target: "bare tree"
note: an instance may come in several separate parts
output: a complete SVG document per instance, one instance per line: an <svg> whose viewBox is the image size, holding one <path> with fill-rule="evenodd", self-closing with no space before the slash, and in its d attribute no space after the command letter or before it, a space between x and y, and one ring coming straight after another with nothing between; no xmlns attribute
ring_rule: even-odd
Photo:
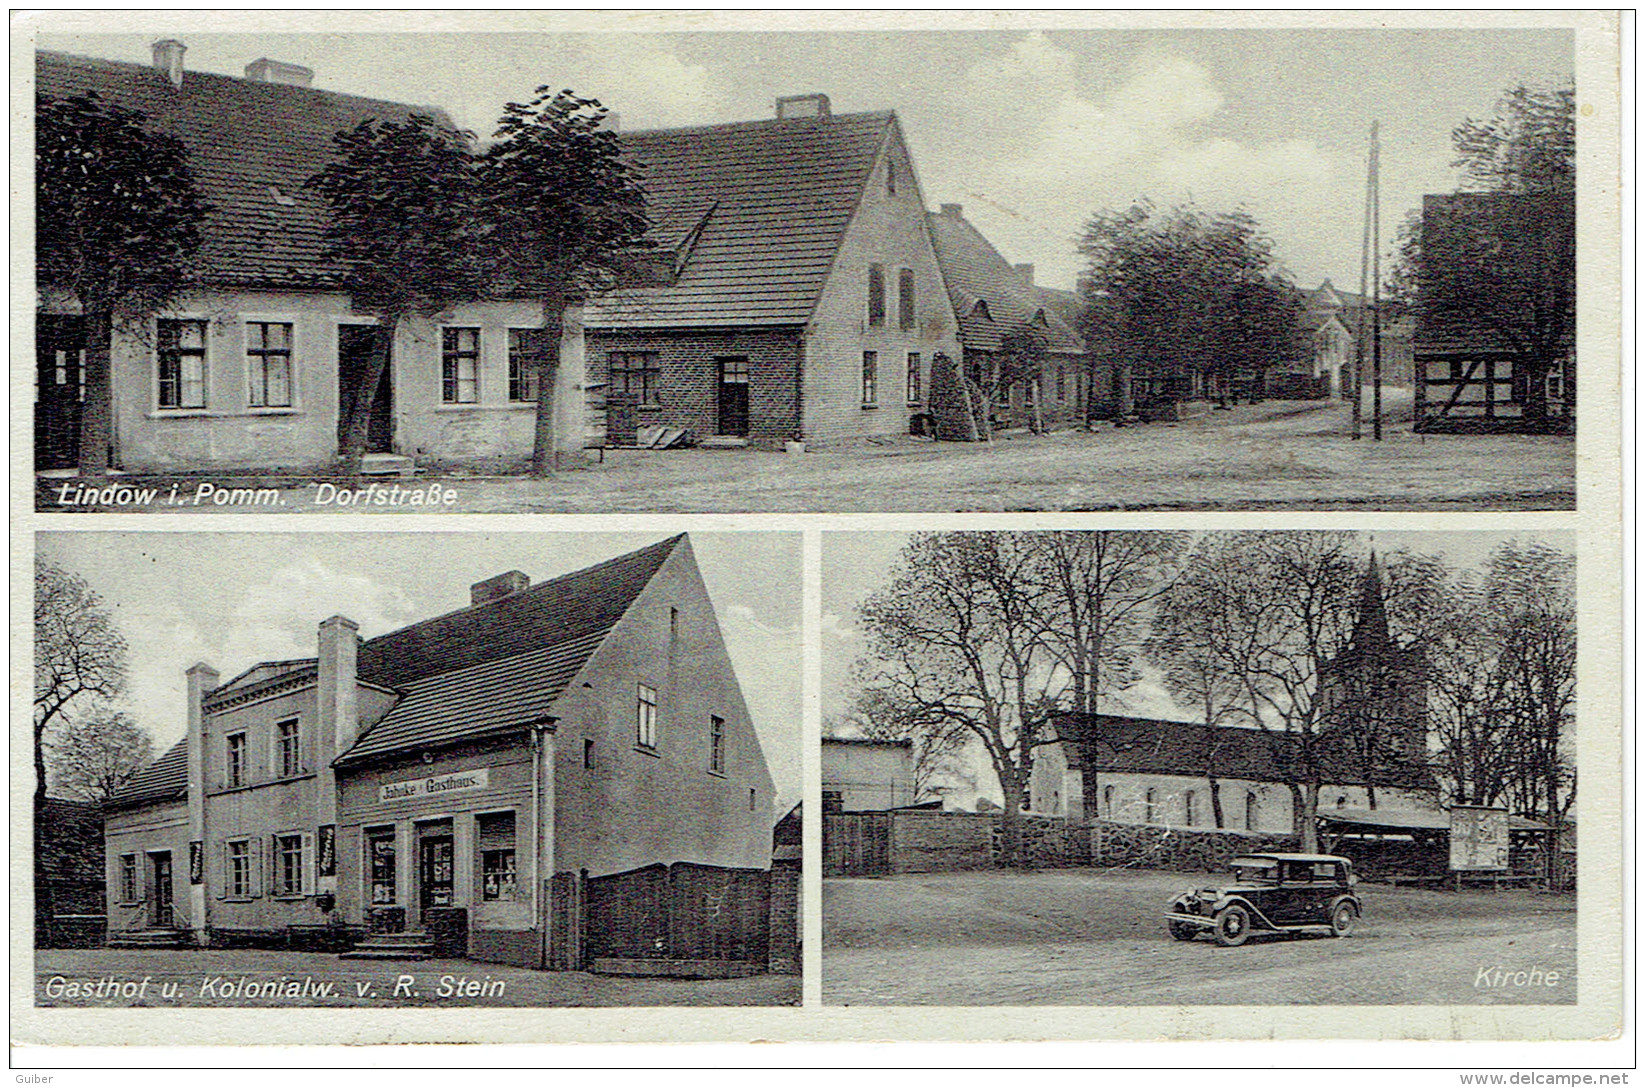
<svg viewBox="0 0 1645 1088"><path fill-rule="evenodd" d="M915 802L922 802L940 798L954 788L973 788L976 778L967 770L964 757L971 740L971 732L953 719L936 716L926 719L909 716L907 707L893 701L883 690L869 689L860 692L839 726L857 730L869 738L884 740L908 740L911 744Z"/></svg>
<svg viewBox="0 0 1645 1088"><path fill-rule="evenodd" d="M140 727L124 712L115 711L98 714L72 716L49 743L48 773L54 792L97 802L107 801L136 773L149 763L153 754L153 742L149 733Z"/></svg>
<svg viewBox="0 0 1645 1088"><path fill-rule="evenodd" d="M47 729L63 723L69 708L91 698L111 699L123 690L126 677L126 643L98 595L80 576L36 558L35 574L34 626L35 634L34 721L35 794L37 801L45 799L47 782L44 737Z"/></svg>

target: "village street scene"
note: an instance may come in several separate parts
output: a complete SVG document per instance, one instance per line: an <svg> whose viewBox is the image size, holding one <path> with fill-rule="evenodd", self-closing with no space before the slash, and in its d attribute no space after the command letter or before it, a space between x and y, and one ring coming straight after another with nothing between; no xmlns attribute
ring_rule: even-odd
<svg viewBox="0 0 1645 1088"><path fill-rule="evenodd" d="M835 1005L1368 1005L1567 1004L1576 1002L1577 840L1575 557L1570 533L1098 530L823 534L823 1001Z"/></svg>
<svg viewBox="0 0 1645 1088"><path fill-rule="evenodd" d="M1570 30L1181 31L423 35L37 34L34 470L39 511L493 513L1214 509L1573 510L1576 460L1576 132L1580 113Z"/></svg>
<svg viewBox="0 0 1645 1088"><path fill-rule="evenodd" d="M799 546L798 534L380 534L48 533L39 534L35 569L34 804L34 1000L39 1006L132 1007L797 1005L800 999Z"/></svg>

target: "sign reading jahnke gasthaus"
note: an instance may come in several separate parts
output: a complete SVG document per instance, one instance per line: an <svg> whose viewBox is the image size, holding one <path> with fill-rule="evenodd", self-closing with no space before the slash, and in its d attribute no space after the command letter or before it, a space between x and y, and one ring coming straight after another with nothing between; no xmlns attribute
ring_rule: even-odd
<svg viewBox="0 0 1645 1088"><path fill-rule="evenodd" d="M489 768L480 768L476 770L457 772L385 784L379 788L379 799L384 802L438 795L445 793L462 792L487 788L489 784Z"/></svg>

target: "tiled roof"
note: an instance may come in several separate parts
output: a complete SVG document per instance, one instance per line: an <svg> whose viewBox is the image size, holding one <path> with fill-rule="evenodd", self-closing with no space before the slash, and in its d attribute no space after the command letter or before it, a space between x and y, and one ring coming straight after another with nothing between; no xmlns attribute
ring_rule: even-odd
<svg viewBox="0 0 1645 1088"><path fill-rule="evenodd" d="M517 656L487 662L405 684L400 701L338 761L348 763L395 751L482 735L539 721L603 640L607 630L601 631Z"/></svg>
<svg viewBox="0 0 1645 1088"><path fill-rule="evenodd" d="M225 694L240 688L250 688L264 681L300 672L313 674L317 668L317 658L258 662L230 680L217 686L209 694L216 695Z"/></svg>
<svg viewBox="0 0 1645 1088"><path fill-rule="evenodd" d="M1210 767L1219 777L1274 782L1288 781L1293 770L1301 770L1301 752L1296 737L1255 729L1207 726L1203 724L1102 715L1068 715L1055 721L1058 736L1079 746L1083 764L1097 771L1204 776ZM1420 767L1390 767L1374 777L1377 785L1422 789L1435 787L1432 778ZM1358 780L1358 773L1327 744L1319 747L1326 781L1347 784Z"/></svg>
<svg viewBox="0 0 1645 1088"><path fill-rule="evenodd" d="M1081 321L1084 305L1078 293L1071 291L1036 285L1033 290L1040 304L1045 307L1048 313L1055 313L1069 328L1077 333Z"/></svg>
<svg viewBox="0 0 1645 1088"><path fill-rule="evenodd" d="M1037 327L1047 338L1049 352L1075 354L1084 352L1083 340L1065 321L1056 305L1047 305L1022 273L1005 260L969 221L959 214L941 212L928 215L937 259L960 325L960 339L966 348L979 351L998 351L1004 334L1019 326ZM985 302L987 315L975 311L978 300ZM1034 320L1039 313L1045 314L1043 326Z"/></svg>
<svg viewBox="0 0 1645 1088"><path fill-rule="evenodd" d="M606 632L617 622L685 535L679 534L654 545L539 584L495 600L430 619L362 643L358 658L358 675L362 680L399 689L420 680Z"/></svg>
<svg viewBox="0 0 1645 1088"><path fill-rule="evenodd" d="M187 737L177 742L159 758L131 778L110 800L111 806L122 807L184 798L188 784Z"/></svg>
<svg viewBox="0 0 1645 1088"><path fill-rule="evenodd" d="M653 227L650 236L662 250L684 260L671 284L622 288L589 305L584 324L591 328L643 328L802 324L809 320L879 150L897 126L892 112L873 112L814 119L772 120L622 134L622 146L643 175Z"/></svg>
<svg viewBox="0 0 1645 1088"><path fill-rule="evenodd" d="M305 87L261 82L206 72L184 71L181 87L174 86L165 73L151 67L43 51L36 54L37 95L57 99L94 90L103 100L146 114L150 128L178 136L188 149L190 167L206 201L214 210L203 233L202 258L208 279L218 284L303 286L335 281L339 270L320 259L326 215L323 200L301 187L333 158L331 136L368 118L403 120L412 113L423 113L450 127L451 122L437 108L393 103Z"/></svg>
<svg viewBox="0 0 1645 1088"><path fill-rule="evenodd" d="M104 838L101 806L95 803L48 797L44 801L39 832L41 840L37 871L50 879L100 881L104 878Z"/></svg>

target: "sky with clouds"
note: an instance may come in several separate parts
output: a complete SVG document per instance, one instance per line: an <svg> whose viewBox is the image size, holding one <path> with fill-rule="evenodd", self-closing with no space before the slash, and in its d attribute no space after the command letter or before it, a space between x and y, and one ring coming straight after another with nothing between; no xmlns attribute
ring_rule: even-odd
<svg viewBox="0 0 1645 1088"><path fill-rule="evenodd" d="M823 91L837 112L896 109L911 148L927 204L956 203L1011 261L1035 263L1041 283L1071 288L1080 266L1073 242L1090 213L1145 197L1166 205L1190 199L1214 209L1245 207L1265 226L1284 265L1306 286L1328 277L1349 290L1358 287L1367 134L1372 119L1381 121L1384 244L1424 193L1456 188L1449 132L1466 117L1488 117L1501 91L1521 83L1544 86L1570 78L1575 60L1569 30L1497 29L1234 30L1229 29L498 34L231 34L173 31L188 47L188 67L233 74L262 55L310 66L319 88L442 107L462 125L487 136L504 102L524 99L539 85L564 86L602 100L632 129L767 118L778 95ZM41 33L39 46L148 64L152 35Z"/></svg>
<svg viewBox="0 0 1645 1088"><path fill-rule="evenodd" d="M500 532L490 533L224 533L46 532L36 537L39 557L80 574L99 593L129 643L129 684L125 707L155 738L157 755L185 733L185 669L203 660L227 680L258 661L312 657L318 623L334 614L346 615L367 639L468 605L470 585L505 570L520 569L536 583L654 543L665 534ZM690 539L784 808L800 799L800 536L793 532L692 533Z"/></svg>
<svg viewBox="0 0 1645 1088"><path fill-rule="evenodd" d="M831 532L823 534L821 574L821 701L824 731L845 710L858 689L851 672L868 648L858 616L858 608L869 595L890 582L909 533L887 532ZM1497 532L1378 532L1366 535L1366 543L1380 554L1402 550L1439 557L1458 569L1483 569L1493 550L1506 540L1538 541L1571 553L1575 546L1573 534L1555 531ZM1193 711L1178 706L1145 666L1141 682L1101 708L1105 712L1176 721L1193 720ZM978 783L975 791L963 790L949 796L948 803L969 807L978 795L987 795L997 804L1002 796L980 750L975 750L969 770Z"/></svg>

